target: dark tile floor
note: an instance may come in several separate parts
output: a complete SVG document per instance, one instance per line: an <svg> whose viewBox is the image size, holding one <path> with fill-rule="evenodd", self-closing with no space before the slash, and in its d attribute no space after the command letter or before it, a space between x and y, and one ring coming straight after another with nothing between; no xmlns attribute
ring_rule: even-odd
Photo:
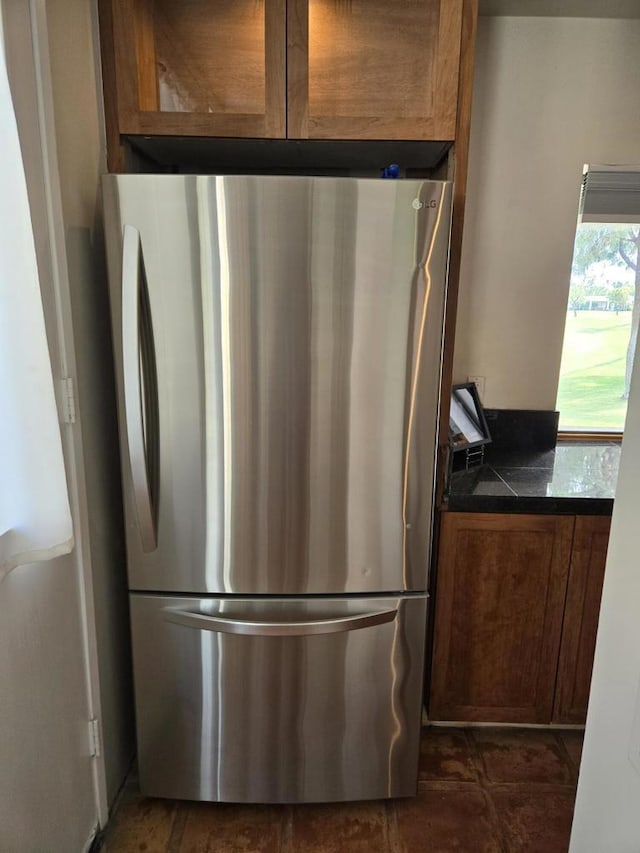
<svg viewBox="0 0 640 853"><path fill-rule="evenodd" d="M419 793L415 799L315 806L250 806L205 804L147 799L139 793L134 776L129 780L105 834L102 850L108 853L286 853L444 853L566 853L568 846L582 740L582 732L523 729L473 728L424 728L421 750Z"/></svg>

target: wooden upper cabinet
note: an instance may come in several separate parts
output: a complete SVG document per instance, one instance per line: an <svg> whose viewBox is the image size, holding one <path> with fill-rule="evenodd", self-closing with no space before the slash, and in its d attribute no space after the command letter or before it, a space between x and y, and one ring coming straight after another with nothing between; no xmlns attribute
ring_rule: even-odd
<svg viewBox="0 0 640 853"><path fill-rule="evenodd" d="M586 717L594 655L611 520L609 517L581 516L576 518L575 530L560 651L553 722L584 724Z"/></svg>
<svg viewBox="0 0 640 853"><path fill-rule="evenodd" d="M226 137L266 139L389 140L454 141L456 136L462 44L467 61L472 52L477 0L98 0L99 8L106 121L110 150L114 158L122 135ZM471 85L468 73L462 79L463 115L465 91Z"/></svg>
<svg viewBox="0 0 640 853"><path fill-rule="evenodd" d="M107 0L110 4L119 132L123 134L176 135L283 138L286 132L286 0L120 0ZM102 44L105 52L105 35L103 31Z"/></svg>
<svg viewBox="0 0 640 853"><path fill-rule="evenodd" d="M288 0L287 63L288 137L303 139L453 140L455 136L463 0Z"/></svg>
<svg viewBox="0 0 640 853"><path fill-rule="evenodd" d="M430 706L429 713L432 720L531 723L548 723L551 719L565 598L572 543L574 519L567 516L443 513L441 520Z"/></svg>

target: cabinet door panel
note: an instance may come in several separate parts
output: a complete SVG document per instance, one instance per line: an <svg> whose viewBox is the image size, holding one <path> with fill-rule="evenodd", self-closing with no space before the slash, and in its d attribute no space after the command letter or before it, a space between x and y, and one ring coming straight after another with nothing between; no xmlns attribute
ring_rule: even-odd
<svg viewBox="0 0 640 853"><path fill-rule="evenodd" d="M443 513L437 582L435 629L430 715L432 719L534 723L548 723L551 719L557 663L574 521L573 517L559 516Z"/></svg>
<svg viewBox="0 0 640 853"><path fill-rule="evenodd" d="M553 721L559 723L584 723L586 718L595 646L610 527L611 518L582 516L576 519L575 531L568 586L559 662Z"/></svg>
<svg viewBox="0 0 640 853"><path fill-rule="evenodd" d="M281 137L285 135L285 45L286 11L285 0L219 0L215 3L202 0L113 0L114 43L116 51L117 89L121 133Z"/></svg>
<svg viewBox="0 0 640 853"><path fill-rule="evenodd" d="M288 0L288 136L292 138L343 139L454 139L455 133L462 13L462 0L341 0Z"/></svg>

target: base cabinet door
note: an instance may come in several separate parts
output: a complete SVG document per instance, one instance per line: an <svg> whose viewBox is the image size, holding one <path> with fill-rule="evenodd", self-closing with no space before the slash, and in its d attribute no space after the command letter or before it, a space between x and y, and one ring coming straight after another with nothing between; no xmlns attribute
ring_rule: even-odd
<svg viewBox="0 0 640 853"><path fill-rule="evenodd" d="M553 722L581 724L585 722L590 688L600 606L611 520L607 517L581 516L576 519L559 660Z"/></svg>
<svg viewBox="0 0 640 853"><path fill-rule="evenodd" d="M548 723L551 719L574 522L574 517L516 514L442 513L436 597L435 630L429 715L432 720L531 723Z"/></svg>
<svg viewBox="0 0 640 853"><path fill-rule="evenodd" d="M305 599L207 598L131 594L131 611L140 781L142 792L150 796L227 802L286 803L369 799L415 795L417 786L427 596Z"/></svg>

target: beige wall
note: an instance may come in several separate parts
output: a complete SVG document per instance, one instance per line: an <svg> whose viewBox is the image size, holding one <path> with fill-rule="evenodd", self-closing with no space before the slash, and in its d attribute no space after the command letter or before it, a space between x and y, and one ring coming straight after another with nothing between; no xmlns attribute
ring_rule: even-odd
<svg viewBox="0 0 640 853"><path fill-rule="evenodd" d="M133 704L131 684L125 561L114 384L112 366L108 296L101 217L100 176L106 170L94 33L94 4L85 0L46 0L56 135L78 378L78 410L82 425L87 494L89 507L90 545L98 655L101 710L108 797L111 803L122 781L133 755Z"/></svg>
<svg viewBox="0 0 640 853"><path fill-rule="evenodd" d="M640 60L640 21L568 18L482 17L479 23L476 73L472 121L468 197L462 259L460 301L455 346L454 381L465 381L468 375L486 376L485 404L492 407L550 409L555 407L570 270L583 163L640 163Z"/></svg>

